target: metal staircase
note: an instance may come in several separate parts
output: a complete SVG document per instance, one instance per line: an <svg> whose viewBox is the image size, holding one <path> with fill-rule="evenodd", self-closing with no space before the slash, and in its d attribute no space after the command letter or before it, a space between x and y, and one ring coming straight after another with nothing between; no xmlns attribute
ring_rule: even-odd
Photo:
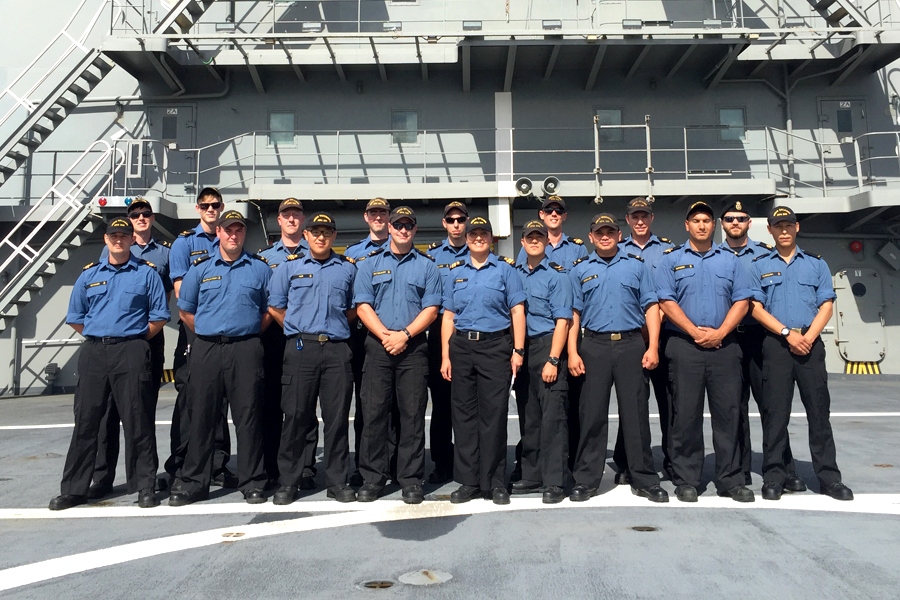
<svg viewBox="0 0 900 600"><path fill-rule="evenodd" d="M28 303L56 272L58 266L69 258L72 251L83 243L100 225L99 219L91 214L92 200L102 193L108 193L108 187L115 174L125 163L125 154L102 140L91 145L13 228L0 244L3 260L0 264L0 272L13 273L0 292L0 332L4 331L18 315L22 306ZM80 165L87 165L83 175L73 175ZM92 197L84 194L91 188L98 190ZM111 162L112 166L108 173L102 170ZM97 176L104 178L97 184Z"/></svg>
<svg viewBox="0 0 900 600"><path fill-rule="evenodd" d="M810 0L814 7L822 16L830 27L841 28L870 26L871 24L860 10L853 4L852 0Z"/></svg>
<svg viewBox="0 0 900 600"><path fill-rule="evenodd" d="M0 182L2 186L28 158L114 67L98 50L86 47L85 42L107 6L104 0L78 38L69 31L88 0L82 0L65 26L0 95L0 105L10 107L0 121ZM62 50L49 68L39 63L52 58L61 45ZM39 95L43 98L34 104L31 99Z"/></svg>
<svg viewBox="0 0 900 600"><path fill-rule="evenodd" d="M154 33L161 34L169 34L188 33L193 26L206 11L208 10L215 0L180 0L157 26L154 30Z"/></svg>

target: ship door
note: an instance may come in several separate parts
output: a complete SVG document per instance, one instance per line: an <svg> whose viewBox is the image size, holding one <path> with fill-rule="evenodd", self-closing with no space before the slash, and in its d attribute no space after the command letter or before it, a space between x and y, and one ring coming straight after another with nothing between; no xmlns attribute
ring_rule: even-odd
<svg viewBox="0 0 900 600"><path fill-rule="evenodd" d="M852 186L857 185L857 175L856 156L853 143L854 138L858 140L862 175L865 180L869 179L871 164L868 159L871 155L869 136L857 139L868 132L866 104L865 100L820 100L819 120L820 126L820 139L823 143L822 150L825 159L826 173L830 184Z"/></svg>
<svg viewBox="0 0 900 600"><path fill-rule="evenodd" d="M174 198L185 197L193 199L196 192L194 186L196 181L195 166L195 153L187 151L195 147L195 107L190 105L147 106L147 119L148 137L151 139L155 164L164 172L166 196Z"/></svg>
<svg viewBox="0 0 900 600"><path fill-rule="evenodd" d="M832 279L837 297L835 304L835 320L837 328L837 342L841 358L850 363L878 363L884 358L886 349L884 326L884 304L881 279L876 270L869 268L850 268L837 272Z"/></svg>

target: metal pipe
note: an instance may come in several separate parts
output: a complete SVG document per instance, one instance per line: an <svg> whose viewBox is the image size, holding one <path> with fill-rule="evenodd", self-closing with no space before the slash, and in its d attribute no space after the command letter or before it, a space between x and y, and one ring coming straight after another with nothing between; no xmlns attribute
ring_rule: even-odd
<svg viewBox="0 0 900 600"><path fill-rule="evenodd" d="M859 146L858 142L854 138L853 143L856 164L858 191L861 193L863 190L862 167Z"/></svg>
<svg viewBox="0 0 900 600"><path fill-rule="evenodd" d="M861 239L884 240L892 240L897 238L897 236L886 234L843 233L807 233L802 231L798 231L796 236L805 238L836 239L846 239L850 240Z"/></svg>
<svg viewBox="0 0 900 600"><path fill-rule="evenodd" d="M790 95L791 87L789 84L789 75L787 65L783 65L784 95L785 117L786 126L785 129L787 134L786 139L788 162L789 197L796 197L794 163L793 132L793 126Z"/></svg>

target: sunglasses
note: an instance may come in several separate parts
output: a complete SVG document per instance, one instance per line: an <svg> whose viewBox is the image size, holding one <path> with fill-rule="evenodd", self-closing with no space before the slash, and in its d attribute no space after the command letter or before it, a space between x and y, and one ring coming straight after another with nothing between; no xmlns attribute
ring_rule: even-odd
<svg viewBox="0 0 900 600"><path fill-rule="evenodd" d="M566 214L566 210L562 208L556 207L547 207L549 208L542 209L541 213L542 212L549 215L555 213L558 215L562 215Z"/></svg>
<svg viewBox="0 0 900 600"><path fill-rule="evenodd" d="M128 218L133 220L142 217L148 219L153 216L153 212L150 210L145 210L141 211L135 211L128 214Z"/></svg>
<svg viewBox="0 0 900 600"><path fill-rule="evenodd" d="M411 231L416 227L415 223L408 222L406 223L396 222L391 224L391 226L398 231L402 230Z"/></svg>
<svg viewBox="0 0 900 600"><path fill-rule="evenodd" d="M211 203L204 203L198 204L202 211L206 211L210 209L217 210L223 207L221 202L213 202Z"/></svg>
<svg viewBox="0 0 900 600"><path fill-rule="evenodd" d="M724 216L721 218L724 223L731 223L735 221L742 223L748 222L751 218L748 216Z"/></svg>
<svg viewBox="0 0 900 600"><path fill-rule="evenodd" d="M468 217L445 217L444 219L446 223L453 224L462 224L467 223Z"/></svg>

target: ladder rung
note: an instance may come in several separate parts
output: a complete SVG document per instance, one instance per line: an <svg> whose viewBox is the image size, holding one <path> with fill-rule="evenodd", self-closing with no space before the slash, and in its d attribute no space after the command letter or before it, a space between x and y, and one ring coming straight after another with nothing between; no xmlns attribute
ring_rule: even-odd
<svg viewBox="0 0 900 600"><path fill-rule="evenodd" d="M51 128L43 125L39 123L36 123L31 126L31 130L43 136L49 135L54 130Z"/></svg>
<svg viewBox="0 0 900 600"><path fill-rule="evenodd" d="M11 149L4 155L10 158L17 162L21 162L27 159L30 153L30 150L28 153L24 153L21 151L15 149Z"/></svg>
<svg viewBox="0 0 900 600"><path fill-rule="evenodd" d="M65 96L61 94L53 103L66 108L73 108L77 106L77 103Z"/></svg>
<svg viewBox="0 0 900 600"><path fill-rule="evenodd" d="M101 80L102 76L95 73L89 68L87 68L78 76L85 80L92 85L97 83Z"/></svg>
<svg viewBox="0 0 900 600"><path fill-rule="evenodd" d="M836 23L849 14L845 7L840 7L832 13L825 17L825 20L830 23Z"/></svg>
<svg viewBox="0 0 900 600"><path fill-rule="evenodd" d="M78 96L86 96L90 91L90 89L85 89L77 83L73 83L68 86L67 90L73 93Z"/></svg>
<svg viewBox="0 0 900 600"><path fill-rule="evenodd" d="M813 6L818 11L825 10L837 1L835 0L822 0Z"/></svg>
<svg viewBox="0 0 900 600"><path fill-rule="evenodd" d="M23 136L18 143L31 148L35 148L41 145L44 140L36 138L35 137Z"/></svg>

